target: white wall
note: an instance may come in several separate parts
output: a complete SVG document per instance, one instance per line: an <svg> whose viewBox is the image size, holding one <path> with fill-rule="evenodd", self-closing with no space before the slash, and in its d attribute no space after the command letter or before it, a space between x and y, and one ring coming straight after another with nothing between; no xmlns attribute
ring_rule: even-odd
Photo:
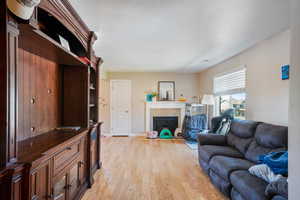
<svg viewBox="0 0 300 200"><path fill-rule="evenodd" d="M292 13L291 18L291 69L290 92L290 97L289 130L289 200L296 200L300 199L300 161L299 157L300 149L300 0L291 0L291 9Z"/></svg>
<svg viewBox="0 0 300 200"><path fill-rule="evenodd" d="M211 68L199 73L200 89L201 94L213 94L213 78L220 73L223 73L239 66L246 65L247 69L246 79L246 87L247 97L246 101L247 105L246 118L250 120L262 121L272 123L284 125L288 125L288 113L289 91L289 80L281 80L281 66L290 63L290 31L285 31L269 39L264 41L253 47Z"/></svg>
<svg viewBox="0 0 300 200"><path fill-rule="evenodd" d="M198 81L198 75L196 74L167 73L164 72L160 73L153 73L131 72L109 72L107 78L110 80L116 79L131 80L132 82L132 130L133 134L143 134L145 130L145 92L151 90L157 90L158 85L158 81L175 81L175 91L176 97L179 97L182 93L187 99L191 100L193 96L199 96ZM110 119L108 114L105 118L105 123L109 124ZM105 130L105 131L109 132L109 130Z"/></svg>

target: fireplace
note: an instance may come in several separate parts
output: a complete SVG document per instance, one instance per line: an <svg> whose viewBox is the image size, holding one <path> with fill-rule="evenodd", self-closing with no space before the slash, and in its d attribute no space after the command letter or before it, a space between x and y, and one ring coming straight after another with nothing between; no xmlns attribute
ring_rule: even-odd
<svg viewBox="0 0 300 200"><path fill-rule="evenodd" d="M178 129L178 117L176 116L156 116L158 117L153 117L153 130L158 131L159 134L163 128L167 128L172 132L173 136L176 129L177 127Z"/></svg>
<svg viewBox="0 0 300 200"><path fill-rule="evenodd" d="M186 104L184 102L170 101L158 101L156 102L146 102L145 123L145 132L148 132L154 130L154 123L153 117L166 116L166 117L169 116L171 117L176 116L178 117L178 128L182 128L183 120L184 120ZM150 114L155 110L159 110L163 111L167 109L171 109L174 110L174 109L179 111L179 113L176 111L172 113L167 113L158 111L161 113L154 112L156 113L154 115Z"/></svg>

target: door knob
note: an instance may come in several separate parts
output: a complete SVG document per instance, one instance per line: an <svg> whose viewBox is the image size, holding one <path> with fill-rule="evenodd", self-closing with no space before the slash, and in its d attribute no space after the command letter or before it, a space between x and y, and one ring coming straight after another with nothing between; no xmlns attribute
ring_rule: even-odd
<svg viewBox="0 0 300 200"><path fill-rule="evenodd" d="M36 100L34 97L32 98L31 98L30 102L31 104L35 104Z"/></svg>
<svg viewBox="0 0 300 200"><path fill-rule="evenodd" d="M125 113L128 113L130 111L126 110Z"/></svg>

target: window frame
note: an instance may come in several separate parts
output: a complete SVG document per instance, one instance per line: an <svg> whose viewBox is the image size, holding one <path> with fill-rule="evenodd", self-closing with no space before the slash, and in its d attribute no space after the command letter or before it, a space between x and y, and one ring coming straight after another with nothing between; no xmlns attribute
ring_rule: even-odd
<svg viewBox="0 0 300 200"><path fill-rule="evenodd" d="M247 82L247 70L246 65L243 65L241 66L228 71L215 75L213 79L213 91L215 98L215 105L214 114L215 116L220 115L221 107L220 101L221 96L231 95L238 94L245 94L245 118L246 120L247 106L247 94L246 90ZM244 87L231 90L225 90L220 92L216 92L215 88L216 78L220 78L223 76L227 76L229 75L244 70Z"/></svg>

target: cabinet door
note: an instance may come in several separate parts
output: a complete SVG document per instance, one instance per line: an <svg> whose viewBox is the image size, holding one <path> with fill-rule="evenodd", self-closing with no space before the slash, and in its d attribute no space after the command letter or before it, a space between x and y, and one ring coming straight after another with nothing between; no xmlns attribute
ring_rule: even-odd
<svg viewBox="0 0 300 200"><path fill-rule="evenodd" d="M69 196L69 200L74 199L74 198L77 194L80 189L81 184L81 180L82 176L81 177L82 169L81 171L82 162L81 160L77 160L71 167L68 174L69 178L68 184Z"/></svg>
<svg viewBox="0 0 300 200"><path fill-rule="evenodd" d="M63 173L55 178L53 185L53 199L56 200L66 200L67 186L67 173Z"/></svg>
<svg viewBox="0 0 300 200"><path fill-rule="evenodd" d="M46 162L40 166L35 170L32 171L30 175L31 197L31 199L48 200L52 199L51 198L50 183L50 162Z"/></svg>

